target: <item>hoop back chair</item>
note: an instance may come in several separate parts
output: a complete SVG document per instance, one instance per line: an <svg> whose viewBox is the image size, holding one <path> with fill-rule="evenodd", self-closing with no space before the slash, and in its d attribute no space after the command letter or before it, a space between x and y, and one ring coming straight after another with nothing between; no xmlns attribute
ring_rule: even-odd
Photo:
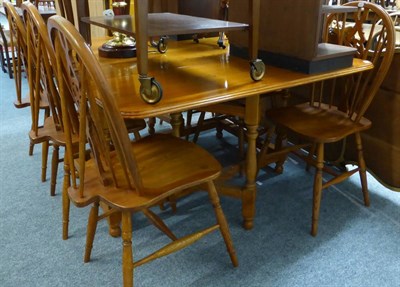
<svg viewBox="0 0 400 287"><path fill-rule="evenodd" d="M20 108L31 107L31 112L32 122L31 129L29 133L30 144L29 149L29 155L33 154L34 145L37 144L42 143L42 173L41 177L42 181L46 181L47 160L49 141L48 136L40 133L39 115L40 111L44 111L44 121L49 117L50 111L48 101L46 96L42 94L34 100L35 97L32 93L33 90L29 86L29 96L23 99L21 95L22 93L22 71L25 70L28 81L31 80L28 74L28 59L27 32L23 21L14 6L9 1L3 2L10 28L10 37L12 49L15 53L15 57L13 53L13 71L16 88L17 99L14 103L16 108Z"/></svg>
<svg viewBox="0 0 400 287"><path fill-rule="evenodd" d="M61 103L55 81L56 73L56 62L54 52L48 36L47 27L44 21L35 5L31 3L23 2L21 6L26 27L27 37L28 63L28 74L32 75L29 80L31 99L34 116L33 127L30 133L30 138L35 139L46 138L52 143L53 149L51 169L50 193L53 197L55 194L58 164L64 160L59 158L59 147L66 147L66 143L64 131L64 124L62 118ZM69 177L64 175L64 182L62 191L63 213L63 239L68 239L69 209L69 200L64 185L69 185ZM38 104L39 98L47 97L52 116L47 117L43 125L39 127L37 122L38 114ZM139 130L145 127L144 121L131 121L130 132L137 134ZM72 152L76 154L79 139L73 137ZM140 136L135 135L136 139Z"/></svg>
<svg viewBox="0 0 400 287"><path fill-rule="evenodd" d="M22 99L22 72L26 61L25 56L27 55L26 46L26 31L24 25L15 8L10 2L4 0L3 4L9 25L10 33L10 40L12 55L13 68L13 72L16 88L16 94L17 98L14 104L17 108L27 107L30 105L29 101L29 97L25 99Z"/></svg>
<svg viewBox="0 0 400 287"><path fill-rule="evenodd" d="M213 181L220 173L221 165L204 150L194 144L169 135L153 135L134 142L129 140L127 129L115 102L112 92L96 58L79 33L71 23L59 16L54 16L48 20L48 30L55 52L57 64L57 77L59 84L63 116L67 141L65 164L71 172L71 185L68 190L69 197L76 206L81 207L93 204L89 217L85 261L89 261L96 228L98 220L113 212L122 212L122 236L123 244L122 265L124 286L133 286L133 268L186 247L216 229L220 230L234 266L238 264L226 221L222 211ZM170 196L184 189L202 184L207 187L217 220L217 224L188 236L173 240L169 245L138 261L133 262L131 237L132 239L131 213L139 211L147 213L148 208L161 202ZM71 152L72 137L79 135L79 158L75 161ZM104 203L112 208L104 214L99 215L99 203ZM87 161L84 156L87 142L91 150L91 159Z"/></svg>
<svg viewBox="0 0 400 287"><path fill-rule="evenodd" d="M366 2L356 1L344 5L358 7L348 22L343 13L329 15L327 21L328 31L324 34L325 39L337 44L353 47L357 49L355 56L372 62L374 66L372 70L346 77L339 78L317 84L313 86L309 102L297 105L269 110L266 112L266 116L275 125L293 133L306 142L313 144L309 154L305 159L307 163L316 167L313 190L313 201L311 234L316 237L317 231L322 190L332 185L340 182L357 172L360 176L365 206L370 205L367 183L366 170L360 133L371 126L371 122L363 116L372 101L388 70L392 60L394 51L394 29L392 21L385 10L378 5ZM338 142L354 134L358 158L357 168L343 172L333 169L329 169L324 163L324 145L329 143ZM323 182L322 173L326 172L332 176L327 182ZM282 147L282 138L278 137L276 146ZM376 25L377 21L381 21L381 25ZM287 148L293 151L293 146Z"/></svg>
<svg viewBox="0 0 400 287"><path fill-rule="evenodd" d="M60 159L59 154L59 146L65 146L65 139L61 114L58 92L55 81L55 60L52 48L47 32L47 27L36 6L31 3L25 2L21 4L21 7L26 28L27 59L28 59L27 71L30 90L30 98L32 114L32 127L30 133L30 137L32 141L36 141L45 138L52 143L53 148L51 170L50 195L55 196L56 181ZM45 118L44 124L40 126L38 120L40 107L39 103L43 98L47 99L51 114Z"/></svg>

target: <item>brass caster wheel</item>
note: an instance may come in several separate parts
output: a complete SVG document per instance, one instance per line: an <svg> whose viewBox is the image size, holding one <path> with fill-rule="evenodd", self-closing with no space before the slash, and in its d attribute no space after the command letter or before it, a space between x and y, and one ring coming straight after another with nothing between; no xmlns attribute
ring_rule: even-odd
<svg viewBox="0 0 400 287"><path fill-rule="evenodd" d="M161 100L163 92L162 89L161 85L154 79L152 79L151 82L151 88L149 89L145 89L142 84L140 88L140 95L145 102L149 104L155 104L157 103Z"/></svg>

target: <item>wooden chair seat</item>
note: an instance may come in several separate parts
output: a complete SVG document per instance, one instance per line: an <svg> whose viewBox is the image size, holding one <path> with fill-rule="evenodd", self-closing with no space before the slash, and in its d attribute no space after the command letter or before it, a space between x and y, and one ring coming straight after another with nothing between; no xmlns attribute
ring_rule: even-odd
<svg viewBox="0 0 400 287"><path fill-rule="evenodd" d="M41 143L44 141L48 141L51 139L50 132L51 134L55 134L58 132L55 130L55 126L53 118L50 116L45 119L44 124L43 126L38 128L36 132L34 129L29 131L29 137L33 143L38 144L36 143Z"/></svg>
<svg viewBox="0 0 400 287"><path fill-rule="evenodd" d="M114 172L119 184L117 188L110 186L104 186L98 175L95 162L91 159L85 163L85 168L86 172L85 177L85 197L80 198L78 189L73 187L68 188L68 193L73 203L80 207L85 206L101 199L110 206L120 209L124 209L135 211L152 206L166 198L177 189L181 190L187 188L200 184L207 180L212 180L219 176L221 168L220 163L207 152L198 146L194 144L166 134L156 134L132 143L132 151L135 155L142 178L144 187L143 192L146 195L140 196L131 190L126 181L122 170L118 169ZM114 151L110 156L118 167L116 154Z"/></svg>
<svg viewBox="0 0 400 287"><path fill-rule="evenodd" d="M307 140L311 140L315 142L324 143L329 143L338 141L352 134L366 130L371 126L371 121L363 117L359 122L355 122L348 118L347 114L339 110L335 107L330 107L326 104L316 105L313 106L308 103L303 103L303 104L281 108L273 109L266 111L266 117L276 122L290 130L295 132Z"/></svg>
<svg viewBox="0 0 400 287"><path fill-rule="evenodd" d="M18 99L14 101L14 106L19 109L22 108L30 107L31 103L30 102L30 97L28 96L26 97L25 97L20 100L18 100ZM42 110L47 110L49 109L49 105L47 100L45 99L43 100L41 100L39 104L39 108Z"/></svg>
<svg viewBox="0 0 400 287"><path fill-rule="evenodd" d="M54 143L58 145L65 146L66 141L65 134L63 131L58 128L57 127L52 116L50 116L45 119L43 127L39 127L37 135L32 131L31 130L29 134L33 139L38 138L46 138ZM78 142L79 138L73 138L73 142Z"/></svg>

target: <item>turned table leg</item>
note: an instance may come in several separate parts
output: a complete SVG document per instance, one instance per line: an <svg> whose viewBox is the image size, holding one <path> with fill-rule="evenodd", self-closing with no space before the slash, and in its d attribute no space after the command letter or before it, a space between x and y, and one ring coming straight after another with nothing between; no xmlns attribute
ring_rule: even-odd
<svg viewBox="0 0 400 287"><path fill-rule="evenodd" d="M256 188L257 162L256 141L258 134L257 130L259 122L259 95L246 98L246 105L245 122L247 129L247 140L248 144L246 158L246 183L242 191L242 207L243 225L245 229L253 229L253 224L255 212Z"/></svg>

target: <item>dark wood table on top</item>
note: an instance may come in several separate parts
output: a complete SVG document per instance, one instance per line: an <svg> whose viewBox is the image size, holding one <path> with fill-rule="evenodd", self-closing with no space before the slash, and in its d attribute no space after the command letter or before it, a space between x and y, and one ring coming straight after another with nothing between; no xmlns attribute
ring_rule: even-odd
<svg viewBox="0 0 400 287"><path fill-rule="evenodd" d="M191 41L168 41L169 49L166 54L161 54L154 50L149 50L149 74L157 78L163 87L164 95L160 102L152 105L143 101L139 94L140 84L138 78L137 62L136 58L122 59L99 58L102 68L114 91L119 108L123 116L127 118L147 118L161 115L170 114L174 134L179 136L180 126L182 122L181 112L223 102L240 99L245 99L245 123L247 127L247 136L248 144L245 169L246 183L242 186L228 186L221 183L218 187L219 192L242 200L242 208L243 224L246 229L252 229L255 211L257 160L256 147L257 130L260 118L259 109L260 94L270 93L280 90L364 71L372 68L371 62L354 59L352 67L318 74L304 74L274 67L267 66L265 77L261 81L255 82L250 78L248 61L229 54L229 48L221 49L215 44L216 38L207 38L196 44ZM97 54L97 47L104 43L104 38L100 40L93 39L92 50Z"/></svg>

